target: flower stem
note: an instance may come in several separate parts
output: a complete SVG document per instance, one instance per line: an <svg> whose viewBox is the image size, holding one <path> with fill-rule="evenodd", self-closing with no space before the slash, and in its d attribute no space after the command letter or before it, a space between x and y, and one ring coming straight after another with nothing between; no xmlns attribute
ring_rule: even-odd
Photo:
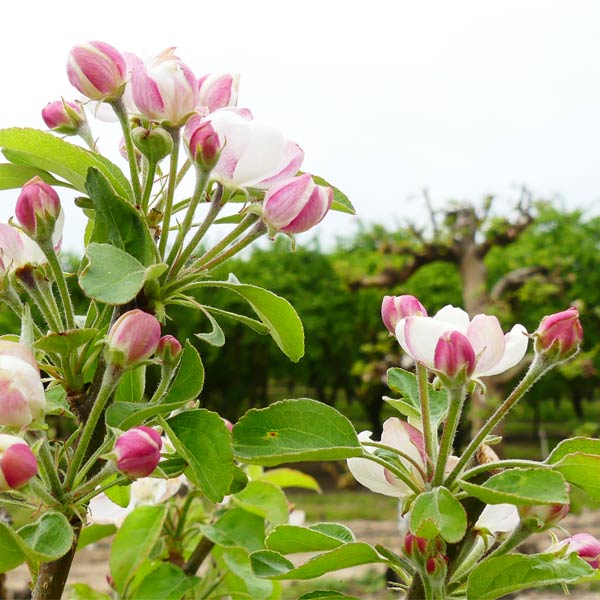
<svg viewBox="0 0 600 600"><path fill-rule="evenodd" d="M399 450L398 449L379 442L364 441L360 443L364 446L373 447L382 449L394 454L395 454L411 463L418 471L425 482L426 480L426 474L421 465L413 458L406 453Z"/></svg>
<svg viewBox="0 0 600 600"><path fill-rule="evenodd" d="M488 435L538 379L552 366L536 355L527 372L521 381L506 399L487 421L469 444L445 482L446 487L451 486L469 460L475 453L480 445Z"/></svg>
<svg viewBox="0 0 600 600"><path fill-rule="evenodd" d="M130 124L125 107L121 99L110 102L110 103L120 123L123 132L126 150L129 164L132 188L134 196L134 203L140 203L142 196L137 162L135 154L135 149L132 141Z"/></svg>
<svg viewBox="0 0 600 600"><path fill-rule="evenodd" d="M54 275L62 302L65 316L66 329L75 329L74 311L70 295L64 274L51 240L47 241L49 242L39 245L46 256L49 265Z"/></svg>
<svg viewBox="0 0 600 600"><path fill-rule="evenodd" d="M258 216L253 214L249 214L228 234L194 263L190 268L193 269L198 269L201 264L205 263L215 257L231 243L235 240L254 223L258 220Z"/></svg>
<svg viewBox="0 0 600 600"><path fill-rule="evenodd" d="M104 373L100 389L91 410L88 418L84 425L74 454L70 463L67 475L67 488L71 487L83 460L94 431L108 401L120 377L120 371L108 365Z"/></svg>
<svg viewBox="0 0 600 600"><path fill-rule="evenodd" d="M416 494L419 494L421 491L415 482L405 473L384 459L374 454L365 451L361 457L377 463L392 473Z"/></svg>
<svg viewBox="0 0 600 600"><path fill-rule="evenodd" d="M512 460L503 460L479 465L463 473L461 479L466 480L470 479L484 472L491 470L510 468L529 468L533 467L538 468L551 468L550 466L540 462L531 460L514 459Z"/></svg>
<svg viewBox="0 0 600 600"><path fill-rule="evenodd" d="M149 200L152 192L157 166L157 162L149 162L146 171L144 184L143 193L140 204L141 208L143 214L146 215L149 205Z"/></svg>
<svg viewBox="0 0 600 600"><path fill-rule="evenodd" d="M433 482L433 486L438 486L442 484L444 473L454 440L461 415L466 396L466 386L454 387L448 388L449 407L448 414L441 439L439 453L437 459Z"/></svg>
<svg viewBox="0 0 600 600"><path fill-rule="evenodd" d="M164 257L166 253L171 216L172 216L173 203L177 177L177 171L180 142L180 128L169 129L173 142L173 149L171 153L169 175L161 235L159 245L160 255Z"/></svg>
<svg viewBox="0 0 600 600"><path fill-rule="evenodd" d="M166 263L172 265L170 276L174 276L179 271L198 244L216 217L221 208L222 187L219 186L220 193L215 193L212 198L209 211L206 217L185 248L181 250L184 242L185 236L191 229L193 218L199 203L203 197L206 190L209 178L209 172L199 169L197 175L195 188L189 205L176 239L168 257Z"/></svg>
<svg viewBox="0 0 600 600"><path fill-rule="evenodd" d="M109 461L102 469L81 486L73 490L72 494L75 498L85 496L92 492L106 478L116 472L116 466L113 461Z"/></svg>
<svg viewBox="0 0 600 600"><path fill-rule="evenodd" d="M427 473L431 474L433 465L435 464L437 456L437 437L434 433L431 420L431 416L429 400L428 379L427 369L422 363L417 362L416 367L416 371L422 423L425 447L425 452L429 460L426 465Z"/></svg>
<svg viewBox="0 0 600 600"><path fill-rule="evenodd" d="M25 285L26 290L38 307L50 330L57 332L63 331L62 323L58 311L53 310L52 303L49 304L43 292L37 287L38 281L36 277L33 285Z"/></svg>
<svg viewBox="0 0 600 600"><path fill-rule="evenodd" d="M208 271L220 265L249 245L268 231L266 226L262 221L258 221L255 225L248 233L246 236L231 246L226 250L211 260L202 264L199 269Z"/></svg>
<svg viewBox="0 0 600 600"><path fill-rule="evenodd" d="M47 439L45 439L40 446L39 453L38 455L44 471L49 480L50 486L55 498L60 501L64 499L65 495L57 472L52 454Z"/></svg>

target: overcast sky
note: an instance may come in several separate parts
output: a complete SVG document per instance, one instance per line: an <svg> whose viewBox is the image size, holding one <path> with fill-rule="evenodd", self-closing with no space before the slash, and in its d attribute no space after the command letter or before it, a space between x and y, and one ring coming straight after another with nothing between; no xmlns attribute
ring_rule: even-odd
<svg viewBox="0 0 600 600"><path fill-rule="evenodd" d="M567 206L600 211L600 1L565 1L382 1L305 0L298 2L255 0L172 1L96 0L89 2L12 2L5 7L0 43L4 76L0 128L16 125L43 127L39 111L50 100L76 97L66 77L65 62L71 46L84 40L101 39L124 51L148 54L172 45L198 76L209 72L229 71L242 73L239 105L251 108L257 118L269 120L305 149L305 169L322 175L349 195L362 219L394 224L423 210L417 195L426 186L438 205L451 198L476 200L491 192L508 204L523 184L529 186L538 197L558 197ZM323 241L354 230L356 218L336 214L319 225ZM76 209L68 206L65 248L80 248L82 229ZM117 161L108 129L95 127L102 149ZM2 194L1 219L11 214L16 193Z"/></svg>

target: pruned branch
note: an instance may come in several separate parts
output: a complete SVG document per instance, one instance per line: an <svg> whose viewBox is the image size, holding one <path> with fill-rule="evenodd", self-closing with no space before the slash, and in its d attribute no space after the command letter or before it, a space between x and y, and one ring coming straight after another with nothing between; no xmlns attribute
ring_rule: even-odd
<svg viewBox="0 0 600 600"><path fill-rule="evenodd" d="M524 285L530 278L536 275L549 275L548 268L541 266L530 266L514 270L500 278L493 287L490 293L491 300L496 301L500 300L507 292L514 292Z"/></svg>

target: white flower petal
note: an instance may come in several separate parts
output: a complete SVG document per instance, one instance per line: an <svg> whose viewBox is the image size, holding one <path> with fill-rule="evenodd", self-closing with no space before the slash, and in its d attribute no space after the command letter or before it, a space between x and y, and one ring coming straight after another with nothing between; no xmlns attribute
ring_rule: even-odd
<svg viewBox="0 0 600 600"><path fill-rule="evenodd" d="M452 329L460 332L466 335L470 321L468 313L462 309L451 305L446 305L435 314L433 318L438 321L444 322L452 327L446 327L445 331Z"/></svg>
<svg viewBox="0 0 600 600"><path fill-rule="evenodd" d="M451 324L428 317L414 316L401 320L396 327L396 334L402 348L411 356L416 360L420 361L429 367L432 367L434 363L434 351L440 336L446 332L454 328Z"/></svg>
<svg viewBox="0 0 600 600"><path fill-rule="evenodd" d="M474 317L469 326L467 332L467 337L474 349L477 360L475 371L475 377L478 373L488 371L502 359L505 351L505 339L498 319L494 316L479 314Z"/></svg>
<svg viewBox="0 0 600 600"><path fill-rule="evenodd" d="M511 531L519 524L520 520L517 508L513 505L509 504L499 504L495 505L487 505L481 514L475 525L475 529L482 530L484 529L493 534L500 533L506 533Z"/></svg>
<svg viewBox="0 0 600 600"><path fill-rule="evenodd" d="M511 368L520 362L526 353L529 340L526 329L521 324L517 324L504 336L505 344L505 350L503 355L499 362L489 369L483 372L477 371L477 376L481 377L495 375L503 372Z"/></svg>

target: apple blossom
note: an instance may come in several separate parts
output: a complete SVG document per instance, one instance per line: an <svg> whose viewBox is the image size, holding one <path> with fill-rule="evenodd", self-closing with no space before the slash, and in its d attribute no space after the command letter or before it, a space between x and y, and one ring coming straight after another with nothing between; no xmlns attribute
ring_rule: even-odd
<svg viewBox="0 0 600 600"><path fill-rule="evenodd" d="M122 95L126 78L126 65L123 57L113 46L97 40L77 45L70 51L67 67L67 72L70 83L84 95L92 100L105 101L116 100Z"/></svg>
<svg viewBox="0 0 600 600"><path fill-rule="evenodd" d="M22 487L33 477L37 474L38 470L36 459L27 443L21 438L16 436L5 434L0 434L0 491L4 491L12 489L18 489Z"/></svg>
<svg viewBox="0 0 600 600"><path fill-rule="evenodd" d="M383 299L381 307L381 314L383 322L390 333L394 334L397 323L402 319L411 316L427 316L426 310L416 297L411 295L389 296L385 295Z"/></svg>
<svg viewBox="0 0 600 600"><path fill-rule="evenodd" d="M477 378L499 374L516 365L523 357L527 349L528 339L525 328L521 325L515 325L508 334L503 335L500 325L496 317L479 313L472 320L464 310L448 305L441 309L434 317L416 316L407 317L398 322L395 332L401 347L415 360L423 363L430 368L434 367L436 347L441 336L448 332L457 331L466 337L475 352L476 362L472 377Z"/></svg>
<svg viewBox="0 0 600 600"><path fill-rule="evenodd" d="M347 460L349 471L358 482L372 491L389 496L402 497L410 493L409 487L381 465L365 458L351 458ZM391 417L384 422L381 443L400 450L411 458L424 470L427 459L422 433L415 427L395 417ZM423 479L415 465L403 457L398 459L417 486L421 488L425 485ZM361 442L371 442L371 431L362 431L358 437ZM375 448L366 445L365 450L371 453L375 452Z"/></svg>
<svg viewBox="0 0 600 600"><path fill-rule="evenodd" d="M4 345L0 354L0 425L11 427L26 427L33 421L43 417L46 407L45 395L38 368L33 357L26 347L16 343L13 347Z"/></svg>
<svg viewBox="0 0 600 600"><path fill-rule="evenodd" d="M32 239L41 243L49 240L53 235L56 223L62 211L59 197L54 189L39 177L35 176L24 185L16 203L15 214L24 232Z"/></svg>
<svg viewBox="0 0 600 600"><path fill-rule="evenodd" d="M209 74L199 78L198 83L199 96L198 103L200 107L206 107L210 113L221 108L235 106L237 102L239 85L239 74L223 73L225 74Z"/></svg>
<svg viewBox="0 0 600 600"><path fill-rule="evenodd" d="M591 565L594 569L598 569L600 565L600 541L588 533L580 533L567 538L558 544L558 548L567 547L567 553L576 552L580 557Z"/></svg>
<svg viewBox="0 0 600 600"><path fill-rule="evenodd" d="M150 427L143 426L139 426L131 429L122 434L117 440L113 451L116 458L116 465L118 470L123 473L132 478L146 477L152 473L160 461L160 453L162 446L162 440L160 434Z"/></svg>
<svg viewBox="0 0 600 600"><path fill-rule="evenodd" d="M566 310L544 317L534 335L536 352L555 355L558 360L563 360L568 358L577 352L582 341L583 337L583 330L579 318L579 314L576 308L572 307Z"/></svg>
<svg viewBox="0 0 600 600"><path fill-rule="evenodd" d="M147 63L140 62L133 67L131 75L131 89L134 103L142 114L149 119L165 123L173 127L182 126L196 107L198 98L198 83L192 71L174 54L175 48L169 48L159 54Z"/></svg>
<svg viewBox="0 0 600 600"><path fill-rule="evenodd" d="M80 103L62 100L58 100L53 102L48 103L42 111L42 117L47 127L58 133L69 135L74 135L78 133L86 121L84 110Z"/></svg>
<svg viewBox="0 0 600 600"><path fill-rule="evenodd" d="M161 329L160 324L154 316L138 309L134 309L125 313L118 318L109 331L107 338L107 355L108 363L115 367L128 368L133 366L141 361L148 359L156 351L161 335Z"/></svg>
<svg viewBox="0 0 600 600"><path fill-rule="evenodd" d="M262 216L263 220L272 233L279 232L294 234L305 232L317 224L324 218L330 207L333 199L333 188L316 185L309 174L303 174L297 177L292 177L272 186L267 192L264 199Z"/></svg>
<svg viewBox="0 0 600 600"><path fill-rule="evenodd" d="M515 505L501 503L503 504L488 505L484 508L475 524L474 529L481 531L485 531L493 535L500 533L508 533L512 531L519 525L520 521L519 513Z"/></svg>
<svg viewBox="0 0 600 600"><path fill-rule="evenodd" d="M251 187L261 189L267 189L284 179L296 175L302 163L304 154L297 144L284 138L282 134L272 126L253 119L252 113L246 109L229 109L219 109L204 118L211 123L221 142L222 149L219 159L212 172L212 178L227 187L242 188Z"/></svg>

